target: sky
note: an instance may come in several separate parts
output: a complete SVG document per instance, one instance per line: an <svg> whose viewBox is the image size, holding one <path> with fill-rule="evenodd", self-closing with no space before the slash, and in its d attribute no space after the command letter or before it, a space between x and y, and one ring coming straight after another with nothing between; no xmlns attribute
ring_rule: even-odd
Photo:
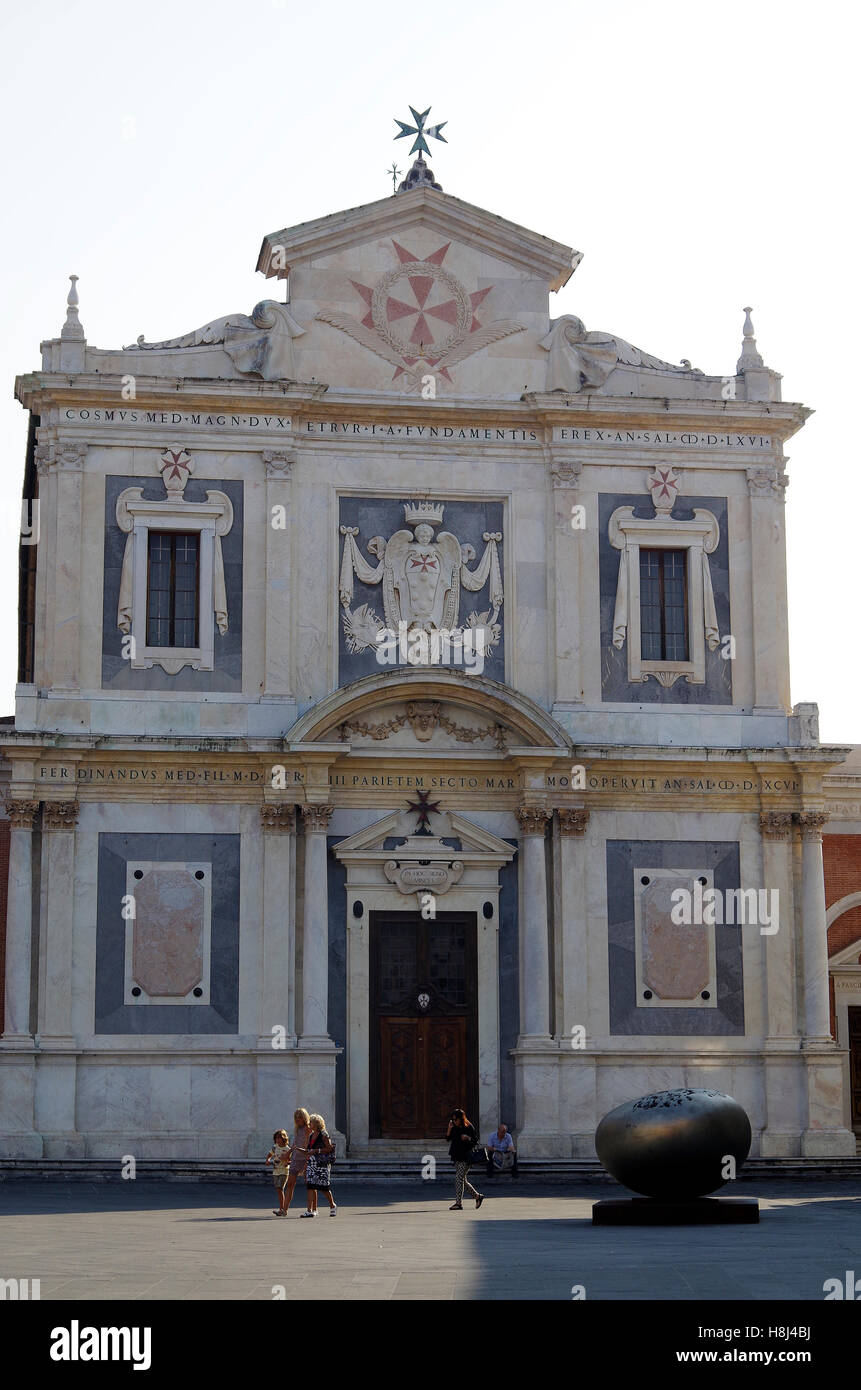
<svg viewBox="0 0 861 1390"><path fill-rule="evenodd" d="M391 142L410 105L448 123L430 162L445 191L583 251L584 261L550 306L673 362L686 358L709 374L734 373L748 303L765 363L783 374L783 398L815 409L803 431L789 442L787 510L792 700L819 702L823 743L861 743L861 704L853 687L861 665L852 613L858 588L858 546L847 523L858 444L848 427L857 364L857 9L845 3L750 0L707 5L660 0L539 0L409 6L378 0L310 5L285 0L149 0L140 6L97 0L41 0L38 8L0 0L0 50L5 56L0 141L4 196L0 240L5 328L0 343L0 489L0 714L13 712L16 668L17 545L27 417L14 398L14 376L40 368L39 342L60 334L70 273L79 275L80 317L91 345L105 347L178 335L227 312L248 312L264 293L254 266L264 233L386 196L392 159L408 168L408 141Z"/></svg>

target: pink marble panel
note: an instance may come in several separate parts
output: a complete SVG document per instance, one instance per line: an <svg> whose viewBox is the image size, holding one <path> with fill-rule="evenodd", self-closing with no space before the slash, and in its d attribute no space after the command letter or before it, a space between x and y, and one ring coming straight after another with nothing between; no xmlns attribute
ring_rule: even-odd
<svg viewBox="0 0 861 1390"><path fill-rule="evenodd" d="M681 886L692 892L692 877L655 878L643 891L640 902L642 967L644 984L658 997L665 1000L695 1000L709 985L709 927L701 924L675 924L671 916L674 905L670 895Z"/></svg>
<svg viewBox="0 0 861 1390"><path fill-rule="evenodd" d="M205 890L203 881L195 879L193 869L155 867L144 873L144 878L134 884L135 908L132 968L133 979L150 996L183 997L201 981L203 970L205 918Z"/></svg>

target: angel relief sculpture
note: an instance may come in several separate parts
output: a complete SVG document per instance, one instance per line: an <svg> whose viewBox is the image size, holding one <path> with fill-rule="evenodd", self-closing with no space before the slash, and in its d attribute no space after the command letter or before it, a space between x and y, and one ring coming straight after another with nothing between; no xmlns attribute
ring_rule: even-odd
<svg viewBox="0 0 861 1390"><path fill-rule="evenodd" d="M180 348L221 345L239 372L260 375L265 381L295 380L297 375L293 342L306 331L293 316L288 305L266 299L255 306L250 316L237 313L224 316L179 337L158 342L146 342L142 336L124 350L156 351Z"/></svg>
<svg viewBox="0 0 861 1390"><path fill-rule="evenodd" d="M703 375L688 363L674 364L646 353L624 340L600 331L587 332L581 319L572 315L565 315L551 322L550 331L538 344L549 353L546 387L547 392L559 391L575 394L583 390L598 390L617 366L646 367L676 374Z"/></svg>
<svg viewBox="0 0 861 1390"><path fill-rule="evenodd" d="M432 638L443 633L451 644L463 643L465 631L486 655L498 645L502 631L497 619L504 598L498 550L502 532L484 532L485 549L475 569L468 568L477 553L471 543L461 544L450 531L434 532L443 522L444 505L425 502L404 505L404 519L410 529L399 529L388 539L376 536L366 546L377 562L372 565L361 552L357 541L358 527L341 525L340 532L344 539L339 584L339 592L348 651L358 653L378 646L381 631L410 636L423 632ZM477 593L489 585L490 608L482 612L471 611L464 625L459 622L460 590ZM382 584L383 622L367 603L353 609L355 579L367 587Z"/></svg>

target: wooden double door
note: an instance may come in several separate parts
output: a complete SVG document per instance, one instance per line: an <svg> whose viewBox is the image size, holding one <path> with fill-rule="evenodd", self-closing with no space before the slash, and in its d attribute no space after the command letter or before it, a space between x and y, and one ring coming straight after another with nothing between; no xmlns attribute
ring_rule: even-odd
<svg viewBox="0 0 861 1390"><path fill-rule="evenodd" d="M451 1110L461 1105L471 1117L477 1112L477 1019L476 920L473 914L439 913L434 921L424 920L419 913L378 913L371 913L371 1078L370 1099L372 1136L405 1139L442 1139Z"/></svg>

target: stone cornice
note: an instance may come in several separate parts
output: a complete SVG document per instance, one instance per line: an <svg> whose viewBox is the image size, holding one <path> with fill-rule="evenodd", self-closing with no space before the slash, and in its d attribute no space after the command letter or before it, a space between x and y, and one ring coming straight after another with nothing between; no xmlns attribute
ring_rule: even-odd
<svg viewBox="0 0 861 1390"><path fill-rule="evenodd" d="M209 413L219 408L241 413L272 413L292 416L295 422L305 417L414 423L462 424L465 416L475 423L536 430L537 439L515 442L515 447L546 448L545 430L557 426L593 428L689 429L768 433L778 445L794 435L811 413L804 405L788 402L752 402L683 398L611 396L582 393L574 397L530 393L516 400L451 395L434 402L383 391L356 393L333 390L323 383L269 382L249 378L183 377L181 356L177 355L177 376L156 376L134 370L139 354L117 350L104 354L122 360L124 369L135 376L135 402L122 400L122 371L70 374L38 371L17 376L14 393L23 406L43 416L43 429L98 432L99 422L48 422L51 407L124 409L140 411L200 410ZM702 455L686 454L686 467L726 466L726 456L715 450L706 465ZM730 460L734 468L750 465L749 454ZM589 456L588 445L558 445ZM606 450L607 460L619 459L612 449ZM628 446L618 446L625 454L637 453ZM296 440L308 442L300 432Z"/></svg>

